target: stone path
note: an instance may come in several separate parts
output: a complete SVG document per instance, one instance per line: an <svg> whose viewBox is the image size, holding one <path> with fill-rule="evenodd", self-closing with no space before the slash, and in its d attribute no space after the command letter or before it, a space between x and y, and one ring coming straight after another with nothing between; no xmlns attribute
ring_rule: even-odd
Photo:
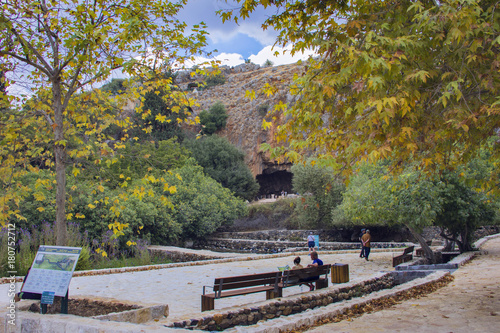
<svg viewBox="0 0 500 333"><path fill-rule="evenodd" d="M213 284L214 278L261 272L276 271L278 266L293 265L293 259L296 255L300 255L303 265L311 262L306 251L284 257L254 260L250 257L237 261L193 266L173 267L163 269L105 275L73 277L70 286L70 296L81 296L109 298L147 303L169 304L170 315L165 322L188 319L201 313L201 295L203 286ZM333 254L320 254L320 258L326 263L349 263L350 281L362 281L381 271L393 270L391 263L392 259L392 252L372 252L370 256L371 261L367 262L359 257L358 251L340 251ZM258 293L249 295L220 299L215 302L215 309L222 309L265 300L265 293ZM7 304L8 284L0 285L0 304ZM299 286L285 289L285 296L302 292ZM17 283L18 290L21 284ZM402 251L397 249L397 253Z"/></svg>
<svg viewBox="0 0 500 333"><path fill-rule="evenodd" d="M395 306L382 311L363 315L350 321L329 324L314 328L307 331L311 333L348 332L368 332L372 333L385 332L454 333L485 332L500 332L500 236L486 242L482 247L487 253L476 258L453 273L455 280L447 286L422 298L409 300Z"/></svg>

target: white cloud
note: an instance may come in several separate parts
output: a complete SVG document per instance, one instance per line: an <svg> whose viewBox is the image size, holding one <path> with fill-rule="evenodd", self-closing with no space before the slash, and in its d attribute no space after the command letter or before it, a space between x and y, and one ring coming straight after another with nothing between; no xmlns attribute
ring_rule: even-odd
<svg viewBox="0 0 500 333"><path fill-rule="evenodd" d="M248 58L253 64L263 65L269 59L275 66L294 63L298 62L300 60L305 60L312 56L316 56L315 52L311 50L301 53L297 53L292 56L290 52L291 48L290 46L284 47L265 46L257 55L252 55ZM241 54L235 53L222 53L212 58L197 57L192 65L197 65L215 60L220 61L220 65L235 66L239 65L245 62L244 58ZM274 54L278 51L278 55Z"/></svg>
<svg viewBox="0 0 500 333"><path fill-rule="evenodd" d="M309 50L303 53L296 53L292 56L290 52L291 48L290 46L284 47L274 46L266 46L256 55L252 55L248 58L255 64L263 65L267 61L265 60L270 60L275 65L280 65L294 63L300 60L305 60L312 56L316 55L315 51ZM274 53L278 52L277 57Z"/></svg>
<svg viewBox="0 0 500 333"><path fill-rule="evenodd" d="M236 66L245 62L244 58L241 54L233 53L221 53L211 58L201 57L196 57L195 61L191 64L191 66L198 65L205 63L207 63L215 60L216 61L220 61L220 65L235 66ZM186 65L190 68L189 64Z"/></svg>

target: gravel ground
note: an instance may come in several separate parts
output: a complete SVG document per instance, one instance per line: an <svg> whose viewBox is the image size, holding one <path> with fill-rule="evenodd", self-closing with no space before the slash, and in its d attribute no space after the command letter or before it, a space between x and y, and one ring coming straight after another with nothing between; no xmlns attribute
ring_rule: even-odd
<svg viewBox="0 0 500 333"><path fill-rule="evenodd" d="M455 280L447 286L422 298L405 301L391 308L377 312L366 314L352 320L329 324L314 328L307 331L312 333L347 332L368 332L372 333L385 332L452 333L486 332L500 332L500 236L487 241L482 247L485 253L459 269L453 273Z"/></svg>

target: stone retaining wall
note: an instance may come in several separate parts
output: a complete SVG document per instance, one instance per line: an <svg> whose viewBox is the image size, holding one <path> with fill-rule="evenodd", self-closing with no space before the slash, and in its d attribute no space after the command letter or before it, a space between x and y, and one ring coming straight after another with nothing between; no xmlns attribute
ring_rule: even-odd
<svg viewBox="0 0 500 333"><path fill-rule="evenodd" d="M208 238L202 242L197 243L196 247L213 251L228 252L253 253L275 253L301 251L307 251L308 249L304 241L272 241L264 240L242 239L216 238ZM361 247L360 242L320 242L319 251L352 250L360 249ZM388 242L371 242L371 248L387 249L392 248L403 248L409 246L416 246L412 243Z"/></svg>
<svg viewBox="0 0 500 333"><path fill-rule="evenodd" d="M97 302L111 304L132 306L133 308L129 310L122 311L101 315L93 316L90 318L106 321L126 322L139 324L148 322L154 320L159 320L169 316L169 306L165 304L149 304L137 302L131 302L120 300L110 299L99 297L95 297L91 299L80 296L74 296L69 300L85 300L91 302ZM23 300L17 304L17 310L34 312L32 309L34 305L36 309L40 309L39 300ZM65 316L82 317L72 314L68 314Z"/></svg>
<svg viewBox="0 0 500 333"><path fill-rule="evenodd" d="M336 242L357 241L359 230L351 228L333 228L326 230L266 230L239 232L235 231L221 232L212 235L212 238L223 239L244 239L274 241L293 241L305 243L305 240L311 231L315 235L319 235L320 242ZM406 228L402 227L395 227L391 228L385 227L374 227L370 227L374 241L384 242L412 242L416 241ZM499 233L500 231L500 226L481 226L474 232L473 239L477 240L486 236ZM431 226L423 229L422 234L423 238L428 241L437 240L443 241L440 235L440 228Z"/></svg>

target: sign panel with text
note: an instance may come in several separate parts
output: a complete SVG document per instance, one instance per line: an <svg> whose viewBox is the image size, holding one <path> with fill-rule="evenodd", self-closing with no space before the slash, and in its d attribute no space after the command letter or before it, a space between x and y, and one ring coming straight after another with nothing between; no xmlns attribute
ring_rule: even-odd
<svg viewBox="0 0 500 333"><path fill-rule="evenodd" d="M55 296L65 297L82 248L76 247L50 246L40 246L25 282L21 291L42 294L45 292L53 292Z"/></svg>

